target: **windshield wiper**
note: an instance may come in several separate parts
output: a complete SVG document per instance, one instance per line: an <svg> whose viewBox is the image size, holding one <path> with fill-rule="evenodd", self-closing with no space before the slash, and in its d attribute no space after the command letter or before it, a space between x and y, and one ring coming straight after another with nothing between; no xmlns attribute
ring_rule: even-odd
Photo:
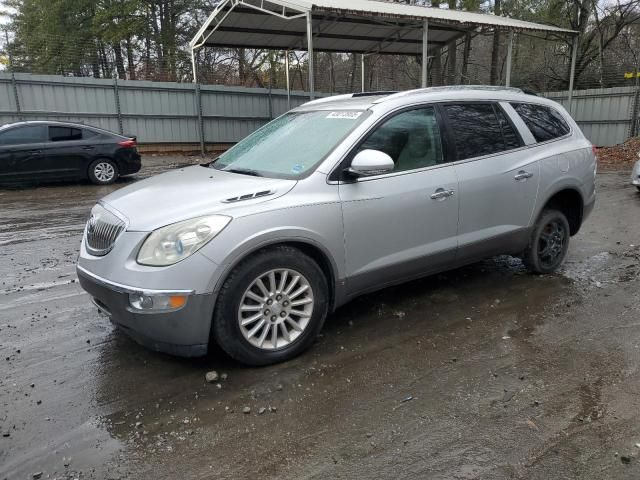
<svg viewBox="0 0 640 480"><path fill-rule="evenodd" d="M255 170L238 168L234 168L230 169L226 169L222 171L241 174L253 176L258 177L263 177L263 175L256 171Z"/></svg>

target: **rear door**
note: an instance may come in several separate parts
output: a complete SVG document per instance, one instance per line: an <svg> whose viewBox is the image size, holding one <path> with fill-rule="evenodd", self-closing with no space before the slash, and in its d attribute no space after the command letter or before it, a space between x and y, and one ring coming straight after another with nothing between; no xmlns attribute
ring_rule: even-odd
<svg viewBox="0 0 640 480"><path fill-rule="evenodd" d="M518 131L499 103L495 102L443 103L442 108L456 153L455 169L458 178L460 195L459 242L458 258L463 261L503 253L517 253L527 245L528 231L537 197L540 174L538 161L528 154Z"/></svg>
<svg viewBox="0 0 640 480"><path fill-rule="evenodd" d="M382 123L350 154L351 159L359 151L366 149L381 150L391 156L395 163L395 169L392 173L342 182L339 187L343 210L347 279L347 288L352 295L438 270L454 260L457 244L458 203L456 174L453 165L446 163L446 145L443 145L436 109L431 105L397 113Z"/></svg>
<svg viewBox="0 0 640 480"><path fill-rule="evenodd" d="M47 170L58 178L75 178L84 177L88 166L89 160L92 155L93 147L86 142L85 135L85 129L76 126L56 125L50 125L48 128L48 147L44 153L46 158L45 162Z"/></svg>
<svg viewBox="0 0 640 480"><path fill-rule="evenodd" d="M21 125L16 127L0 132L0 180L11 181L35 179L39 179L46 176L43 172L43 151L46 147L46 125Z"/></svg>

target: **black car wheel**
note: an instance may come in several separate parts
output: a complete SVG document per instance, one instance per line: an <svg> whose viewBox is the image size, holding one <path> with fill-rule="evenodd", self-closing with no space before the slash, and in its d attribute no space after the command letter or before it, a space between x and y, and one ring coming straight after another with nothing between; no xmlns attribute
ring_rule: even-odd
<svg viewBox="0 0 640 480"><path fill-rule="evenodd" d="M98 159L90 164L88 175L90 179L94 184L101 185L108 185L114 183L117 179L119 175L119 171L117 165L112 160L106 159Z"/></svg>
<svg viewBox="0 0 640 480"><path fill-rule="evenodd" d="M212 336L219 346L234 359L248 365L258 366L271 364L291 359L310 347L322 327L328 311L328 293L327 280L316 262L297 249L285 245L260 251L239 264L231 273L222 286L213 318Z"/></svg>
<svg viewBox="0 0 640 480"><path fill-rule="evenodd" d="M525 252L524 261L525 265L534 273L543 274L553 273L562 263L567 253L570 239L570 227L565 215L561 212L556 210L545 210L542 213L533 231L529 246Z"/></svg>

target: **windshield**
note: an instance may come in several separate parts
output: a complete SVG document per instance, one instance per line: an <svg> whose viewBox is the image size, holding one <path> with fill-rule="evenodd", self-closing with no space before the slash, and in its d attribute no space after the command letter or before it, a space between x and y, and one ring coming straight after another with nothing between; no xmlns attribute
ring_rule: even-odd
<svg viewBox="0 0 640 480"><path fill-rule="evenodd" d="M269 123L246 138L222 155L212 164L212 168L250 175L291 179L298 179L311 172L339 143L347 135L367 116L365 111L312 111L310 112L294 112L286 114Z"/></svg>

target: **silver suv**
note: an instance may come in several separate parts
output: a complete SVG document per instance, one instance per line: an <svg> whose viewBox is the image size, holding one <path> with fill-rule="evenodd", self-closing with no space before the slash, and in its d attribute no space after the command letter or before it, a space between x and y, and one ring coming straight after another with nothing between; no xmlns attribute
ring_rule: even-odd
<svg viewBox="0 0 640 480"><path fill-rule="evenodd" d="M591 145L565 110L554 102L513 89L470 87L424 89L393 94L349 94L310 102L274 120L230 149L213 163L176 170L137 183L110 194L95 206L86 228L77 270L82 287L93 297L96 306L140 343L158 351L184 356L204 355L213 341L235 359L246 364L263 365L288 359L309 348L328 314L357 295L501 254L520 255L533 273L552 273L564 260L571 236L576 234L594 205L596 162Z"/></svg>

